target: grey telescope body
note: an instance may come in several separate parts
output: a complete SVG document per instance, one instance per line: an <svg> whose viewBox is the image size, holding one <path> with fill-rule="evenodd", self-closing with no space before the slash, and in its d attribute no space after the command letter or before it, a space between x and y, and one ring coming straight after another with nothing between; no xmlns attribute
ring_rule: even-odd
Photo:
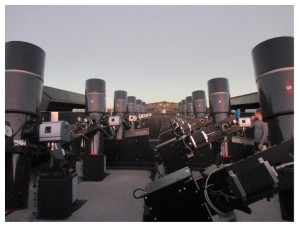
<svg viewBox="0 0 300 227"><path fill-rule="evenodd" d="M180 101L178 104L179 114L182 115L182 105Z"/></svg>
<svg viewBox="0 0 300 227"><path fill-rule="evenodd" d="M136 101L136 113L139 114L141 113L142 104L142 100L138 99Z"/></svg>
<svg viewBox="0 0 300 227"><path fill-rule="evenodd" d="M127 93L126 91L118 90L119 91L115 91L114 96L114 112L117 113L124 113L126 112L127 104Z"/></svg>
<svg viewBox="0 0 300 227"><path fill-rule="evenodd" d="M117 90L119 91L115 91L114 96L114 111L116 114L116 115L121 117L121 121L125 120L124 119L124 114L126 113L127 105L127 92L122 90ZM119 141L123 140L125 136L124 126L122 125L120 125L116 133L115 139Z"/></svg>
<svg viewBox="0 0 300 227"><path fill-rule="evenodd" d="M252 51L252 55L254 64L255 76L258 90L260 105L262 111L263 119L268 123L271 143L276 144L294 137L294 37L278 37L267 40L257 45Z"/></svg>
<svg viewBox="0 0 300 227"><path fill-rule="evenodd" d="M193 99L192 96L187 96L186 99L186 105L187 113L189 117L193 117L194 115Z"/></svg>
<svg viewBox="0 0 300 227"><path fill-rule="evenodd" d="M89 113L104 113L106 108L106 84L104 80L100 79L89 79L87 80L86 81L85 91L86 97L86 112Z"/></svg>
<svg viewBox="0 0 300 227"><path fill-rule="evenodd" d="M9 122L14 134L17 132L13 139L21 139L21 129L26 121L40 117L40 107L42 95L44 78L45 52L39 47L30 43L18 41L13 41L9 42L6 42L5 47L5 120Z"/></svg>
<svg viewBox="0 0 300 227"><path fill-rule="evenodd" d="M105 113L106 105L106 85L104 80L100 79L90 79L86 80L85 88L86 100L86 112L89 114L90 118L94 119L99 126L101 117L102 114ZM100 153L102 153L100 144L102 143L101 138L101 132L97 132L89 142L90 142L90 154L96 155Z"/></svg>
<svg viewBox="0 0 300 227"><path fill-rule="evenodd" d="M214 122L217 123L222 120L228 117L230 113L230 96L228 79L224 78L215 78L208 81L208 89L210 109L210 114L212 117Z"/></svg>
<svg viewBox="0 0 300 227"><path fill-rule="evenodd" d="M182 108L182 110L183 116L187 116L187 111L186 100L184 99L185 100L181 100Z"/></svg>
<svg viewBox="0 0 300 227"><path fill-rule="evenodd" d="M201 117L205 115L207 110L206 101L205 91L201 90L199 90L192 92L192 94L194 107L194 111L197 116L197 118Z"/></svg>
<svg viewBox="0 0 300 227"><path fill-rule="evenodd" d="M131 114L135 113L136 111L136 97L134 96L128 96L127 99L127 112Z"/></svg>

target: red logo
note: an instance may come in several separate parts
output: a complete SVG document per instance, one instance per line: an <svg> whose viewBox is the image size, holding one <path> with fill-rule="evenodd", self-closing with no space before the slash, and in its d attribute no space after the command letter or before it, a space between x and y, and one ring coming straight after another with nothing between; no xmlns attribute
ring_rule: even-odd
<svg viewBox="0 0 300 227"><path fill-rule="evenodd" d="M287 94L292 94L293 93L293 89L292 84L291 82L285 82Z"/></svg>
<svg viewBox="0 0 300 227"><path fill-rule="evenodd" d="M222 102L220 98L218 102L220 105Z"/></svg>
<svg viewBox="0 0 300 227"><path fill-rule="evenodd" d="M200 107L200 104L198 104L198 107Z"/></svg>
<svg viewBox="0 0 300 227"><path fill-rule="evenodd" d="M94 104L94 99L93 98L90 100L91 104Z"/></svg>

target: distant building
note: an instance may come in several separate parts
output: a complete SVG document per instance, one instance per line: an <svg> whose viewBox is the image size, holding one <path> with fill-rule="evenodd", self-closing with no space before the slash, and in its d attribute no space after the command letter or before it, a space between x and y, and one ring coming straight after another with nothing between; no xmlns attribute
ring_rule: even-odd
<svg viewBox="0 0 300 227"><path fill-rule="evenodd" d="M155 114L174 114L178 113L178 103L177 103L162 101L163 102L159 102L146 104L147 108L147 112Z"/></svg>

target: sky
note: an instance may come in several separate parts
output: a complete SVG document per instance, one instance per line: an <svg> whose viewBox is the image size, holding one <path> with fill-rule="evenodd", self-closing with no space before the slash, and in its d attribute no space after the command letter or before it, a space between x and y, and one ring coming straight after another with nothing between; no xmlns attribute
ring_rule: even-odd
<svg viewBox="0 0 300 227"><path fill-rule="evenodd" d="M294 5L245 5L239 6L223 5L138 5L85 5L69 6L55 5L49 6L21 5L5 5L5 41L23 41L32 43L42 48L46 53L46 58L44 78L44 85L65 90L85 94L85 80L92 78L99 78L106 81L106 93L107 107L112 107L114 90L125 90L129 96L134 96L148 103L166 101L177 103L196 90L204 90L207 96L207 81L214 78L221 77L228 78L231 97L257 92L251 53L252 49L259 43L268 39L280 36L294 36Z"/></svg>

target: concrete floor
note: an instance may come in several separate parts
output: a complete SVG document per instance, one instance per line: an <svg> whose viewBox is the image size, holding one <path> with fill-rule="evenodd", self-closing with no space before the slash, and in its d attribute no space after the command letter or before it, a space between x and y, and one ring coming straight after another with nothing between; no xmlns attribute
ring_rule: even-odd
<svg viewBox="0 0 300 227"><path fill-rule="evenodd" d="M76 211L67 219L61 222L141 222L143 218L143 207L144 203L143 199L135 200L132 195L135 188L144 188L147 183L151 182L150 175L152 174L148 171L140 170L106 170L109 174L102 182L80 182L77 186L77 198L80 200L87 200L87 202L83 204L81 208ZM265 221L278 222L282 221L280 214L280 210L278 197L277 196L269 202L264 199L249 206L253 212L251 215L246 214L240 211L234 211L236 220L242 222L261 222ZM8 214L5 218L5 222L41 222L48 221L46 220L37 220L30 210L22 210ZM219 216L214 216L213 221L220 221Z"/></svg>
<svg viewBox="0 0 300 227"><path fill-rule="evenodd" d="M249 206L252 211L252 213L251 214L247 214L243 212L238 210L234 210L235 221L240 222L284 222L286 221L281 218L280 206L279 204L279 200L278 196L276 196L269 201L268 202L266 198L250 205ZM217 215L213 217L213 221L217 222L221 221L219 215L218 217Z"/></svg>

